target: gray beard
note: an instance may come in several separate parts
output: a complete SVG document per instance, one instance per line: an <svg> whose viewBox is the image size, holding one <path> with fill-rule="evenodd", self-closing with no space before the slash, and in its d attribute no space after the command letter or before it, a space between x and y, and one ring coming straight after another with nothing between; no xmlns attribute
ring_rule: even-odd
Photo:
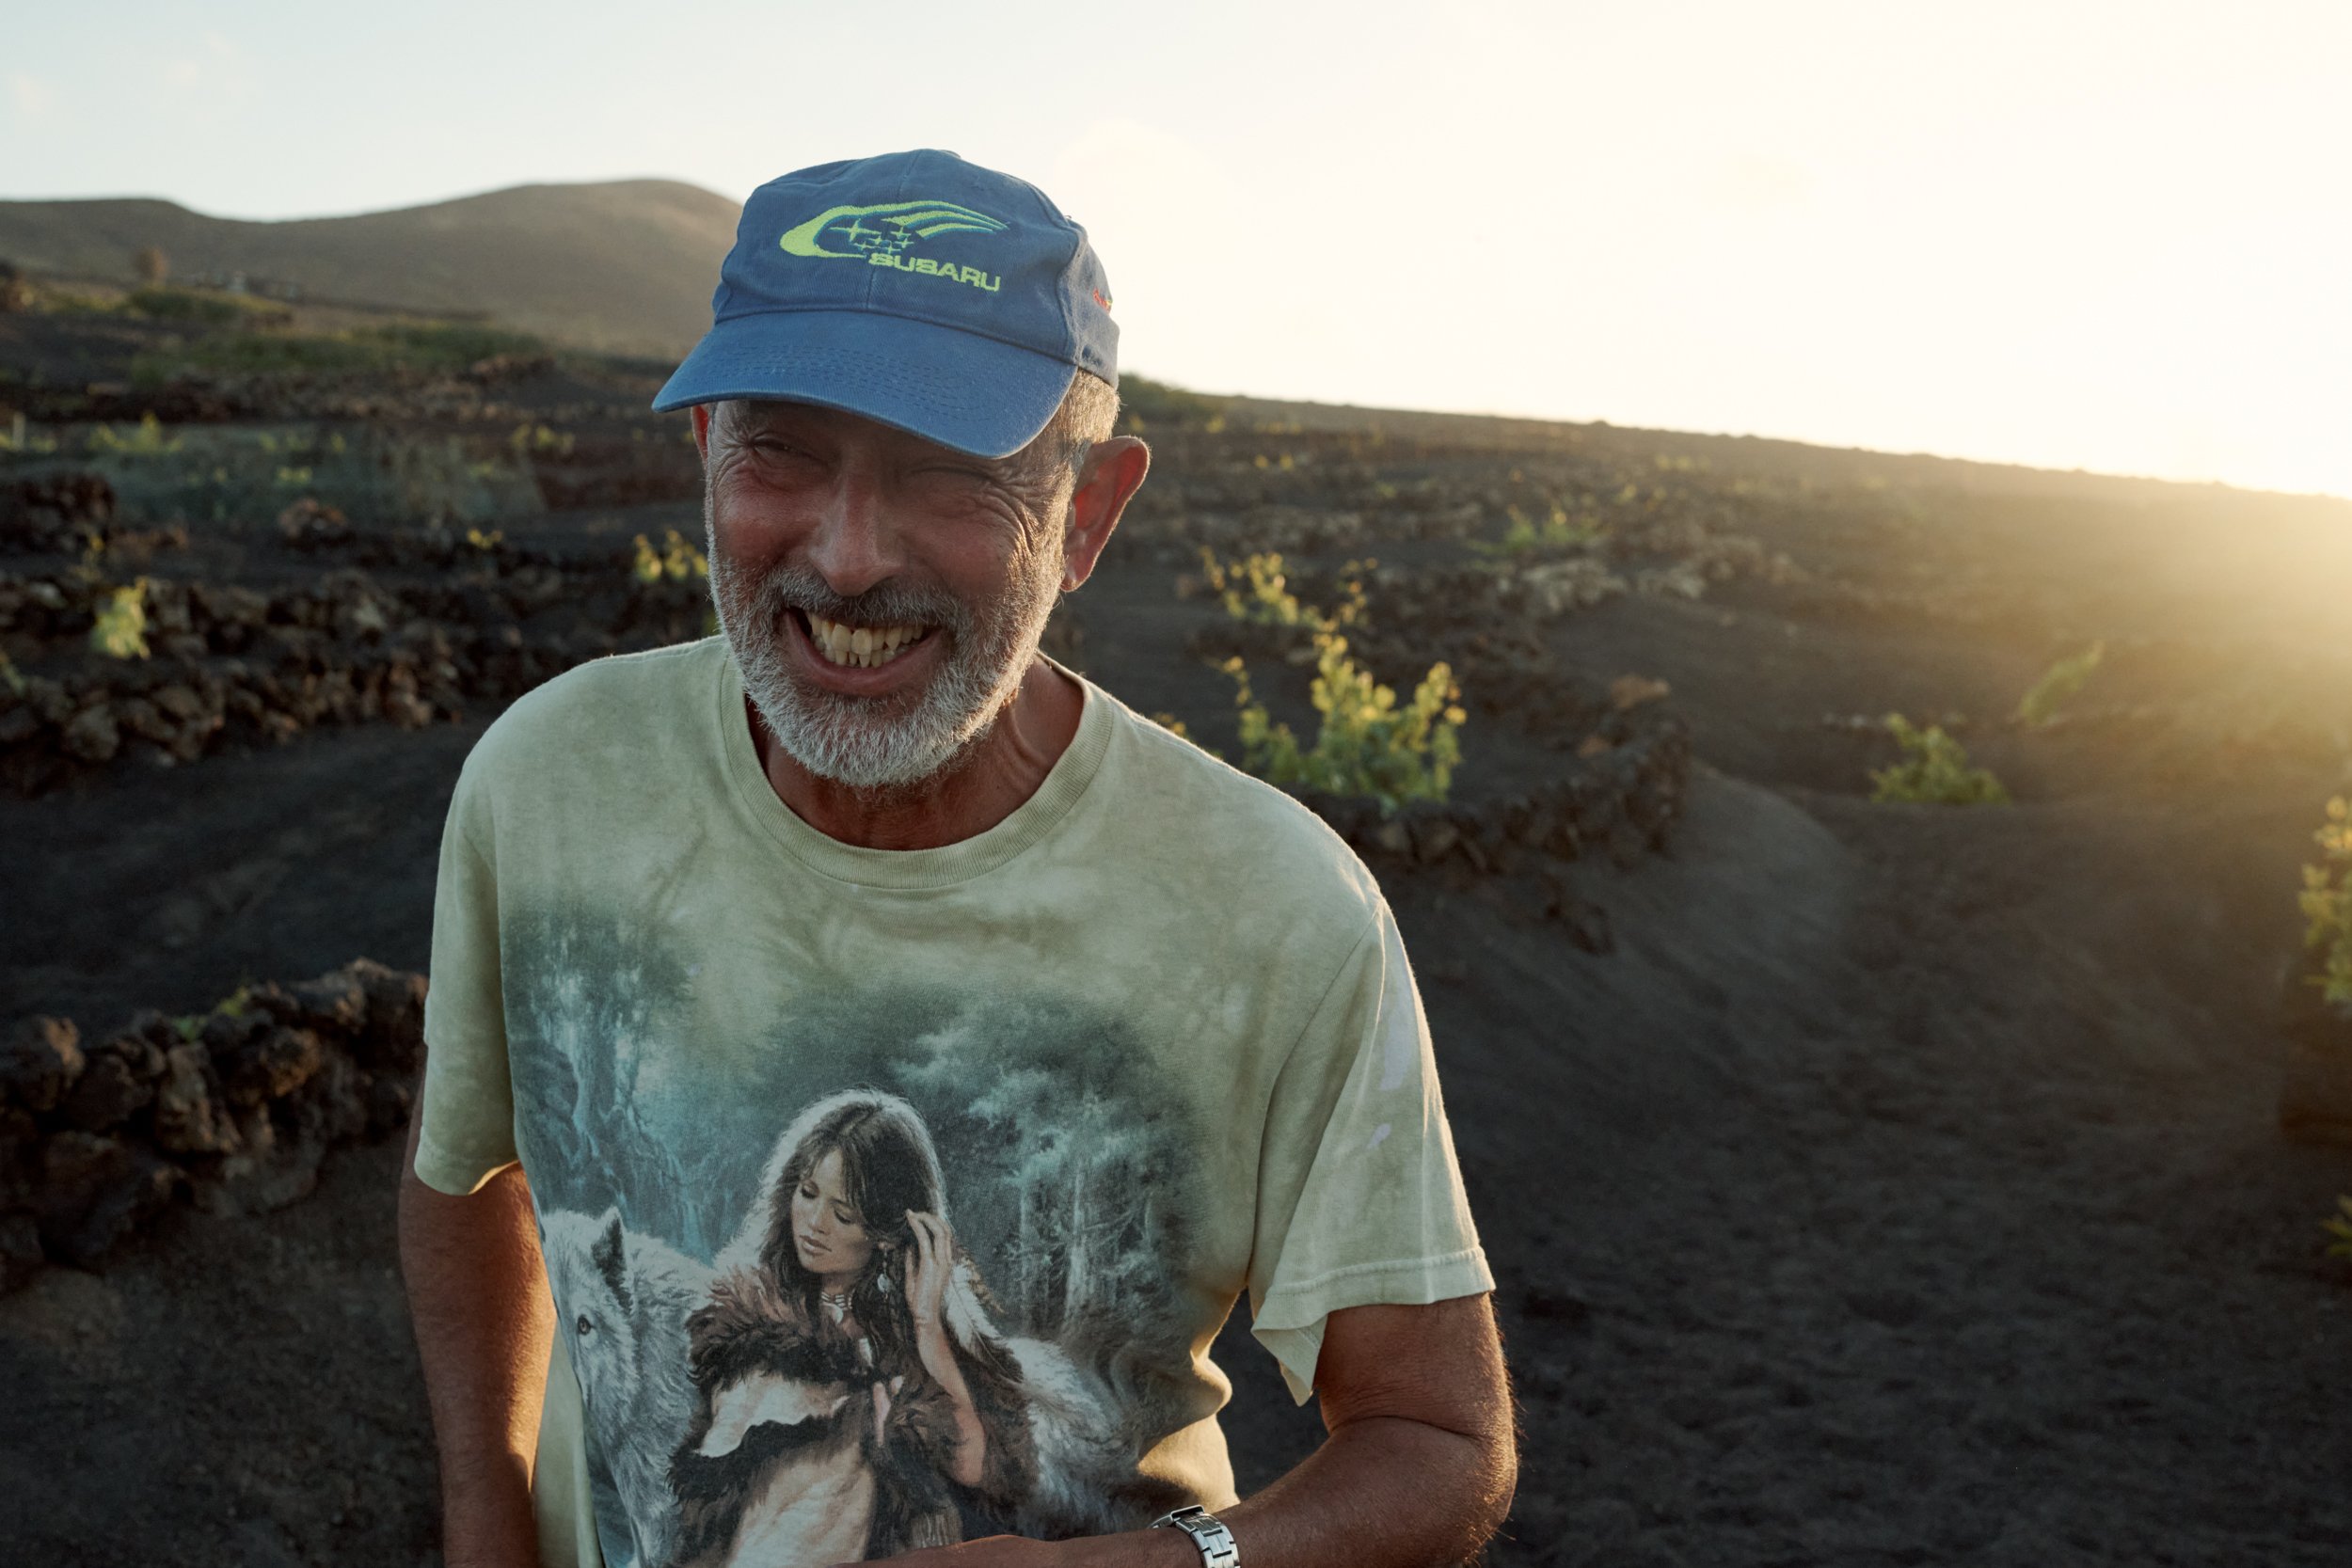
<svg viewBox="0 0 2352 1568"><path fill-rule="evenodd" d="M1052 551L1025 550L1017 559L1006 597L983 616L951 595L886 581L852 598L836 595L815 572L783 565L748 584L718 550L714 532L707 541L712 603L749 698L778 744L809 773L857 791L900 791L945 773L987 733L1015 694L1035 656L1056 600L1061 562ZM854 625L924 625L950 641L945 660L918 693L882 698L848 697L806 685L793 675L783 643L793 632L784 621L795 610Z"/></svg>

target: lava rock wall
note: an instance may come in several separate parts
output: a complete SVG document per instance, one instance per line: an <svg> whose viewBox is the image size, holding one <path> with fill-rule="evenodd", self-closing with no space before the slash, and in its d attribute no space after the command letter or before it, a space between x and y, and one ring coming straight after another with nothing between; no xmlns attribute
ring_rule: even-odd
<svg viewBox="0 0 2352 1568"><path fill-rule="evenodd" d="M48 1261L89 1267L177 1201L216 1213L266 1212L309 1195L328 1149L392 1133L406 1124L421 1063L424 976L360 959L307 982L254 987L210 1015L178 1020L146 1010L108 1036L90 1040L70 1020L38 1016L20 1021L0 1042L0 1292L19 1288Z"/></svg>

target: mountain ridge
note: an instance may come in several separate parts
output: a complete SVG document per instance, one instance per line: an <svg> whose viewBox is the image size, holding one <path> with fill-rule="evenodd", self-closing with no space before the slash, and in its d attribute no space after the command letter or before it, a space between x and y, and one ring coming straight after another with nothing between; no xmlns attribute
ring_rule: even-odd
<svg viewBox="0 0 2352 1568"><path fill-rule="evenodd" d="M299 286L304 298L382 305L431 313L479 314L568 345L615 352L675 356L707 330L718 265L733 240L739 206L728 198L682 181L641 179L597 182L524 184L422 205L333 217L255 220L213 217L165 198L137 197L0 201L0 259L33 272L133 283L135 252L150 244L165 251L174 278L231 275Z"/></svg>

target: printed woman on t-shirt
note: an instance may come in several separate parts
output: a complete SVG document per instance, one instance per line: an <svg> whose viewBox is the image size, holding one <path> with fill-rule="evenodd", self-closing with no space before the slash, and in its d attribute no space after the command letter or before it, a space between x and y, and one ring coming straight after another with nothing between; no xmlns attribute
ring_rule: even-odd
<svg viewBox="0 0 2352 1568"><path fill-rule="evenodd" d="M670 1469L681 1511L680 1564L824 1563L877 1558L965 1539L967 1518L978 1526L1011 1514L1036 1483L1036 1465L1019 1365L984 1311L984 1289L949 1227L937 1155L921 1117L901 1099L877 1091L849 1091L810 1105L780 1140L761 1189L764 1211L725 1256L708 1304L688 1321L697 1410Z"/></svg>

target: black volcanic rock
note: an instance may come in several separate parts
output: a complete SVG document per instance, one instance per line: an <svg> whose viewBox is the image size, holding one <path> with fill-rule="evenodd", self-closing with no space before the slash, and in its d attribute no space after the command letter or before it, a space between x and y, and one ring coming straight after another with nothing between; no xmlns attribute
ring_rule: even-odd
<svg viewBox="0 0 2352 1568"><path fill-rule="evenodd" d="M21 1021L0 1042L0 1101L11 1102L38 1114L52 1111L81 1074L85 1064L76 1025L70 1020L37 1015Z"/></svg>

